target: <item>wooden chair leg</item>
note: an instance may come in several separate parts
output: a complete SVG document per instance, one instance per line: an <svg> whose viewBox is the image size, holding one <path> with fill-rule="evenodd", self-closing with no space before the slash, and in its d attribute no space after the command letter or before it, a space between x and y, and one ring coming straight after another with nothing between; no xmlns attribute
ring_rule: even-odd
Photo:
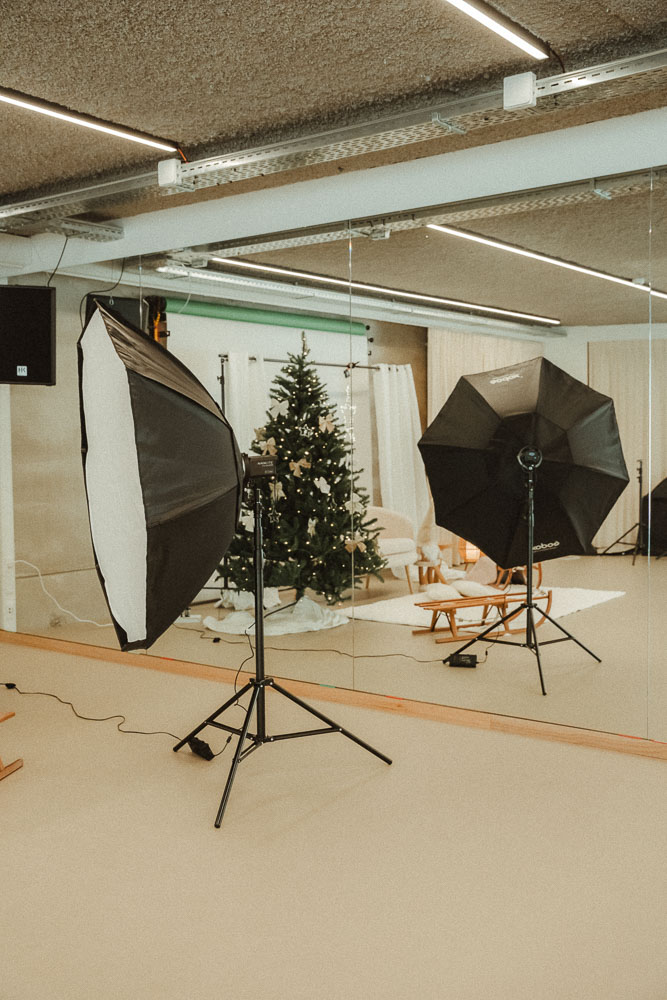
<svg viewBox="0 0 667 1000"><path fill-rule="evenodd" d="M10 764L4 766L0 758L0 780L6 777L11 773L17 770L23 766L23 760L19 758Z"/></svg>
<svg viewBox="0 0 667 1000"><path fill-rule="evenodd" d="M410 575L410 566L406 564L405 569L406 577L410 593L413 594L413 589L411 580Z"/></svg>
<svg viewBox="0 0 667 1000"><path fill-rule="evenodd" d="M0 781L11 773L17 770L23 766L23 759L18 759L5 766L0 758ZM14 712L7 712L0 715L0 723L14 716Z"/></svg>

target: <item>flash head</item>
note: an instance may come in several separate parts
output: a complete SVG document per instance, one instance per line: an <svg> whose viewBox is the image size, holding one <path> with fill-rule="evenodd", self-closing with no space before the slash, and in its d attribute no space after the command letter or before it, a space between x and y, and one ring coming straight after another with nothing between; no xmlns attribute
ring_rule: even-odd
<svg viewBox="0 0 667 1000"><path fill-rule="evenodd" d="M539 448L532 446L525 446L518 452L517 459L519 463L525 470L530 471L534 470L539 467L542 461L542 453Z"/></svg>

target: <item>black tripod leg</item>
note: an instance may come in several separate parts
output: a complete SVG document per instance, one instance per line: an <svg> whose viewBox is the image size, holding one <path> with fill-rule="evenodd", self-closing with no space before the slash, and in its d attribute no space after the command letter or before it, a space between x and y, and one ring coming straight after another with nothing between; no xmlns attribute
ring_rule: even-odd
<svg viewBox="0 0 667 1000"><path fill-rule="evenodd" d="M482 640L486 635L495 630L501 625L514 618L527 608L527 604L521 604L513 611L506 614L494 622L480 633L470 638L468 642L454 651L458 654L462 652L478 641ZM450 657L447 657L442 663L447 663Z"/></svg>
<svg viewBox="0 0 667 1000"><path fill-rule="evenodd" d="M530 605L526 610L527 616L526 635L527 645L534 653L536 657L542 694L545 695L547 694L545 687L542 669L539 643L537 637L533 616L533 610Z"/></svg>
<svg viewBox="0 0 667 1000"><path fill-rule="evenodd" d="M223 794L214 824L216 828L220 827L225 810L231 791L232 786L240 760L250 724L252 714L256 704L260 689L259 685L249 684L248 687L253 687L252 695L246 712L246 716L240 733Z"/></svg>
<svg viewBox="0 0 667 1000"><path fill-rule="evenodd" d="M321 721L324 722L361 747L390 765L392 760L339 725L302 700L292 694L274 681L271 681L271 687L278 692Z"/></svg>
<svg viewBox="0 0 667 1000"><path fill-rule="evenodd" d="M173 747L174 752L179 750L203 729L234 704L254 685L250 681L232 697L200 724L196 728Z"/></svg>
<svg viewBox="0 0 667 1000"><path fill-rule="evenodd" d="M561 625L549 615L545 612L541 612L542 616L555 626L568 638L572 640L599 663L601 662L601 659Z"/></svg>

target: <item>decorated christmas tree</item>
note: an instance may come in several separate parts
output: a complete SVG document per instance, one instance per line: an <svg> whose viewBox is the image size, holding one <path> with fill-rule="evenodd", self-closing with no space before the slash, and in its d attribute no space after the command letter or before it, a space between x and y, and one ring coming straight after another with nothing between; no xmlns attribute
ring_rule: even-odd
<svg viewBox="0 0 667 1000"><path fill-rule="evenodd" d="M273 513L264 535L265 573L265 586L295 588L298 600L308 588L324 596L329 604L341 600L344 591L370 573L377 576L384 563L375 544L379 530L365 512L370 498L358 481L361 470L352 470L350 432L334 414L325 388L317 375L305 342L301 354L288 356L289 362L275 379L270 390L271 402L265 426L256 430L256 437L250 449L255 454L276 456L276 478L260 482L264 495L264 507ZM254 588L252 513L242 515L240 528L228 551L224 574L238 590L250 590Z"/></svg>

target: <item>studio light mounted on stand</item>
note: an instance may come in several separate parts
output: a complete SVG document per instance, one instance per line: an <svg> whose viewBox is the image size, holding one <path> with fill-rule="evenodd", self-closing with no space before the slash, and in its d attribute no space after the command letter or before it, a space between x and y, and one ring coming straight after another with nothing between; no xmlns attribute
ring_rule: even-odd
<svg viewBox="0 0 667 1000"><path fill-rule="evenodd" d="M262 480L275 474L275 459L269 456L245 456L246 484L254 516L254 556L255 674L238 692L198 725L182 740L174 746L174 752L198 740L199 734L207 727L216 728L239 737L214 825L220 828L239 764L262 745L278 741L332 733L339 733L388 764L392 764L392 760L287 690L272 677L267 677L265 671L264 640L264 590L263 517ZM272 689L326 725L321 728L275 734L268 734L266 715L266 688ZM245 718L240 728L219 720L249 692L250 698L248 705L244 708ZM254 732L250 729L254 715L255 719Z"/></svg>
<svg viewBox="0 0 667 1000"><path fill-rule="evenodd" d="M613 401L585 385L542 357L504 368L462 377L419 443L433 497L437 524L474 543L501 568L528 566L526 600L457 650L455 656L479 640L527 647L537 658L542 693L546 695L534 619L532 563L574 554L592 555L592 539L629 481L620 442ZM517 644L490 634L526 611L526 641ZM597 660L596 656L539 607L537 611L559 629L563 636L543 643L572 640Z"/></svg>
<svg viewBox="0 0 667 1000"><path fill-rule="evenodd" d="M177 751L187 744L201 756L198 735L207 725L239 736L215 824L219 828L239 763L260 746L274 741L338 732L390 765L390 759L289 692L264 672L264 647L262 497L260 483L275 472L272 458L253 456L243 461L231 427L217 404L191 372L157 342L99 303L79 339L79 375L83 458L89 517L96 567L122 650L148 649L192 601L220 563L237 529L243 489L250 493L254 515L255 630L255 677L174 747ZM318 729L269 735L267 731L265 693L269 687L325 724ZM242 727L229 726L218 719L247 693L251 694Z"/></svg>

